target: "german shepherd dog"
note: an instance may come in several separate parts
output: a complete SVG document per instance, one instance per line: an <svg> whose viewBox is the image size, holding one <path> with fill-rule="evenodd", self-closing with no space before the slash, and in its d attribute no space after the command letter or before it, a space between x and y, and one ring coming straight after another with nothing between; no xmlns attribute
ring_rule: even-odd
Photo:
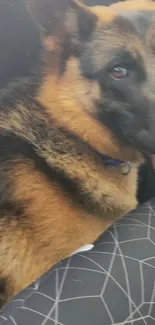
<svg viewBox="0 0 155 325"><path fill-rule="evenodd" d="M60 260L70 255L81 246L95 241L111 223L136 207L136 194L138 169L146 154L155 153L155 4L150 0L133 0L106 7L95 7L89 8L76 0L27 0L28 8L41 30L42 44L40 62L32 78L20 80L8 86L0 95L0 265L0 275L4 303Z"/></svg>

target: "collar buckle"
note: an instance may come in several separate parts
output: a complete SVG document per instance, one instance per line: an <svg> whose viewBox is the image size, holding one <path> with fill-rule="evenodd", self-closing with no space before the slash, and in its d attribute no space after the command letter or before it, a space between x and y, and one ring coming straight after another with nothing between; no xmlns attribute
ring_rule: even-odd
<svg viewBox="0 0 155 325"><path fill-rule="evenodd" d="M131 167L132 167L130 162L128 161L114 159L110 157L105 155L106 156L102 155L102 159L105 166L106 167L111 167L117 169L115 168L119 168L120 171L122 175L128 175L130 173L131 169Z"/></svg>
<svg viewBox="0 0 155 325"><path fill-rule="evenodd" d="M130 173L131 169L131 163L128 161L124 161L124 162L120 164L120 170L121 174L126 175L128 175Z"/></svg>

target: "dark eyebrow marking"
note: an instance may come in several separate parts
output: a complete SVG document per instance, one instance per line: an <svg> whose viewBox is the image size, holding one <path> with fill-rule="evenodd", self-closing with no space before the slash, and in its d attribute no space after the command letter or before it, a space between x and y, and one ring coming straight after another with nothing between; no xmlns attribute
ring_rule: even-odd
<svg viewBox="0 0 155 325"><path fill-rule="evenodd" d="M134 10L130 11L123 11L118 14L115 18L113 22L118 28L126 32L127 33L137 34L142 39L144 39L147 31L150 25L151 25L152 19L154 15L154 12L150 10Z"/></svg>
<svg viewBox="0 0 155 325"><path fill-rule="evenodd" d="M96 71L95 66L91 57L90 57L86 60L80 61L81 65L81 69L82 75L88 79L93 80L100 80L104 73L112 68L116 65L123 65L123 64L129 68L135 66L133 65L141 67L143 64L141 56L137 53L134 55L124 47L121 48L113 50L112 55L108 63L107 63L99 69L97 70Z"/></svg>
<svg viewBox="0 0 155 325"><path fill-rule="evenodd" d="M142 59L139 53L134 52L134 56L133 53L125 49L124 51L122 48L122 50L111 57L111 59L107 65L107 68L111 68L112 67L116 64L123 64L127 66L128 67L132 66L137 63L142 61Z"/></svg>

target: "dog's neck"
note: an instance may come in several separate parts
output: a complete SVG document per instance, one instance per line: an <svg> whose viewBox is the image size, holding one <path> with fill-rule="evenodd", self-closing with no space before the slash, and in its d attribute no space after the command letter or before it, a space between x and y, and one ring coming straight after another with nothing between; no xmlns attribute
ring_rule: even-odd
<svg viewBox="0 0 155 325"><path fill-rule="evenodd" d="M74 135L77 142L77 138L85 153L90 144L92 148L92 155L98 153L104 164L111 166L116 167L127 161L136 162L141 160L141 155L131 148L123 147L120 144L108 128L97 121L86 112L75 102L71 102L64 97L62 99L62 92L58 91L56 87L53 83L53 77L48 77L43 81L42 74L38 73L31 77L10 85L6 90L1 93L0 100L1 111L0 118L0 129L4 128L10 132L17 133L28 142L37 137L38 140L35 139L33 145L40 142L40 135L42 138L42 142L46 143L46 148L50 150L51 136L55 127L58 130L65 130L66 134L70 135L73 141L72 135ZM37 125L42 125L42 130L47 130L41 135L41 128L38 129L38 135L36 128ZM20 121L16 120L17 115L15 111L19 110ZM45 159L47 153L43 155ZM51 87L49 89L49 83ZM33 125L35 120L35 125Z"/></svg>
<svg viewBox="0 0 155 325"><path fill-rule="evenodd" d="M116 168L119 169L120 173L124 175L128 175L129 174L132 167L131 163L128 161L115 159L106 155L100 155L104 165L106 167Z"/></svg>
<svg viewBox="0 0 155 325"><path fill-rule="evenodd" d="M99 153L103 155L108 156L114 159L121 161L126 161L136 162L141 160L141 156L137 151L130 147L125 146L120 143L108 127L104 125L98 121L86 111L84 107L76 100L72 98L70 99L68 95L70 90L66 89L64 84L61 88L61 84L51 76L46 76L46 77L40 87L36 97L37 101L41 104L54 120L58 127L65 128L73 133L83 141L89 144Z"/></svg>
<svg viewBox="0 0 155 325"><path fill-rule="evenodd" d="M73 197L76 205L83 207L88 214L100 216L106 213L106 219L110 216L111 212L103 199L103 193L107 194L105 183L112 179L116 184L123 177L117 167L109 173L108 169L104 166L102 157L106 158L108 163L107 155L114 158L113 163L119 160L120 165L124 159L130 161L122 156L133 158L132 150L121 150L121 147L114 142L110 131L95 121L91 118L86 120L87 115L78 113L78 108L75 109L74 124L70 124L69 112L64 107L64 119L60 119L56 118L55 112L63 112L63 107L55 106L53 102L49 107L43 105L37 96L32 95L32 90L31 83L26 82L25 86L20 83L13 89L0 97L0 131L4 136L13 135L31 145L32 149L35 153L44 163L45 167L56 181L62 185L67 184L67 189L65 188ZM121 215L124 211L124 205L120 210L117 214ZM136 172L136 168L131 171L131 176ZM118 206L117 202L113 208L117 210ZM130 176L127 176L127 182L130 182ZM104 152L99 154L99 148ZM135 163L139 164L138 157ZM83 133L83 126L85 126L85 132ZM80 116L80 122L76 117ZM66 123L62 124L65 120L66 115ZM91 190L97 187L96 191ZM81 137L82 133L85 137ZM31 91L27 93L30 88ZM97 135L101 133L100 137Z"/></svg>

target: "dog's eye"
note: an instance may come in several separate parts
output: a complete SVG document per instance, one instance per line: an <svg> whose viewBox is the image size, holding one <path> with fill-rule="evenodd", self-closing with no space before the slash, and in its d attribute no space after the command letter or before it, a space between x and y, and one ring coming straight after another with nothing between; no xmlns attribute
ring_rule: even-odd
<svg viewBox="0 0 155 325"><path fill-rule="evenodd" d="M128 70L125 68L118 66L116 67L114 67L110 72L111 76L116 79L120 79L124 78L128 76Z"/></svg>

